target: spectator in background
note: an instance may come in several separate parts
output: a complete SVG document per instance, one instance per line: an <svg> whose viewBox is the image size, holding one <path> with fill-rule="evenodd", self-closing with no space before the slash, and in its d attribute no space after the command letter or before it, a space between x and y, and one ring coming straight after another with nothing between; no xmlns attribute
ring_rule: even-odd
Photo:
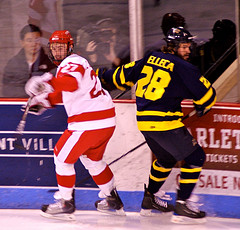
<svg viewBox="0 0 240 230"><path fill-rule="evenodd" d="M166 13L163 17L162 19L161 28L165 38L167 34L170 29L174 27L183 27L183 28L187 27L185 22L185 18L181 15L178 13ZM162 46L164 46L166 42L164 39L160 39L162 40L159 40L155 43L148 45L146 45L145 52L145 53L155 51L161 51Z"/></svg>
<svg viewBox="0 0 240 230"><path fill-rule="evenodd" d="M106 18L99 20L96 24L81 28L78 31L76 48L77 48L81 55L86 55L88 58L91 65L96 69L102 66L111 67L112 63L116 57L116 38L117 40L116 34L117 30L115 24L111 18Z"/></svg>
<svg viewBox="0 0 240 230"><path fill-rule="evenodd" d="M88 25L81 28L77 31L77 35L76 50L80 55L88 57L89 62L95 70L103 66L107 68L111 68L116 59L117 55L117 49L119 49L121 41L117 43L117 28L115 22L110 18L105 18L98 21L92 25ZM118 97L123 94L121 90L115 89L110 92L111 97L114 99L118 98ZM125 94L126 96L125 98L131 98L131 96ZM118 46L115 45L118 44Z"/></svg>
<svg viewBox="0 0 240 230"><path fill-rule="evenodd" d="M193 60L193 64L197 65L201 71L205 76L211 83L215 82L221 75L232 63L236 58L236 27L235 23L230 20L227 19L217 20L214 25L212 29L213 37L206 42L202 45L197 48L197 57Z"/></svg>
<svg viewBox="0 0 240 230"><path fill-rule="evenodd" d="M58 9L57 5L58 0L29 0L28 20L28 24L32 24L37 26L41 29L42 33L42 37L41 41L44 46L47 46L49 38L54 31L59 29L60 25L58 17Z"/></svg>
<svg viewBox="0 0 240 230"><path fill-rule="evenodd" d="M41 46L40 41L42 33L40 29L36 26L31 24L27 24L29 25L24 26L20 32L20 36L22 49L14 57L10 59L4 69L3 78L3 97L29 97L25 92L25 84L31 76L42 75L43 73L51 71L54 74L56 70L56 66L51 62Z"/></svg>
<svg viewBox="0 0 240 230"><path fill-rule="evenodd" d="M181 15L177 13L167 13L163 16L162 20L161 27L164 36L166 36L168 31L173 27L179 27L179 26L183 27L186 25L185 20L185 18ZM113 68L117 68L117 67L125 64L130 62L130 49L129 45L128 45L118 53L114 60L113 59L112 66ZM164 46L166 42L164 41L166 40L162 39L152 44L146 45L144 53L146 54L151 52L154 51L161 51L162 46ZM114 90L110 92L111 96L115 96L115 98L119 98L120 97L123 99L131 99L132 96L130 91L129 90L119 94L119 90Z"/></svg>
<svg viewBox="0 0 240 230"><path fill-rule="evenodd" d="M164 35L165 36L166 36L168 31L173 27L177 27L182 26L180 27L185 27L186 23L185 22L185 18L181 15L177 13L167 13L163 16L162 21L161 28Z"/></svg>
<svg viewBox="0 0 240 230"><path fill-rule="evenodd" d="M164 35L165 37L167 33L172 27L180 27L178 26L184 27L186 26L185 19L183 16L178 13L166 13L163 17L162 19L161 28ZM128 46L126 47L118 53L117 57L114 59L113 63L113 67L117 67L119 66L130 62L130 47ZM166 43L163 39L156 41L155 43L146 45L144 53L145 53L145 56L148 52L155 51L160 51L162 46Z"/></svg>

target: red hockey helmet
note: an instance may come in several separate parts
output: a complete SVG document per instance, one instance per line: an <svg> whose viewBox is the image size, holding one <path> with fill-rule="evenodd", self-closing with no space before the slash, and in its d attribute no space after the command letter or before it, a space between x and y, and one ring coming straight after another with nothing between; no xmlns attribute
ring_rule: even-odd
<svg viewBox="0 0 240 230"><path fill-rule="evenodd" d="M54 32L49 39L49 57L52 62L57 65L59 65L63 59L72 54L73 50L73 45L74 45L72 36L68 30L58 30ZM67 52L66 56L62 59L56 59L53 55L51 49L51 44L53 44L54 43L67 44Z"/></svg>
<svg viewBox="0 0 240 230"><path fill-rule="evenodd" d="M58 30L54 32L51 36L49 40L49 43L63 43L73 45L73 39L69 31L67 30Z"/></svg>

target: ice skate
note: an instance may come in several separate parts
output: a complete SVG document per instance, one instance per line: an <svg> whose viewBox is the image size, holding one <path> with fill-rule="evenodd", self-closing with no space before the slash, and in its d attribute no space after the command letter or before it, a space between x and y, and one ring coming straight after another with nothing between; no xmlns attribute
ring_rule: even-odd
<svg viewBox="0 0 240 230"><path fill-rule="evenodd" d="M205 219L206 213L203 211L198 210L198 207L191 202L187 200L188 201L177 200L175 206L173 215L171 219L171 222L181 224L201 224L206 222L206 217Z"/></svg>
<svg viewBox="0 0 240 230"><path fill-rule="evenodd" d="M63 220L67 220L71 221L75 220L75 217L73 213L75 212L75 204L74 199L72 199L69 201L65 200L61 198L61 199L56 200L56 202L52 204L47 205L43 205L41 209L41 215L44 217L55 219Z"/></svg>
<svg viewBox="0 0 240 230"><path fill-rule="evenodd" d="M154 216L159 214L173 211L174 209L173 205L169 204L167 201L167 200L171 200L168 195L166 200L164 196L162 196L160 197L156 195L151 194L146 187L146 185L144 185L145 190L144 195L144 196L141 207L142 207L141 212L140 210L140 215L145 216Z"/></svg>
<svg viewBox="0 0 240 230"><path fill-rule="evenodd" d="M123 204L116 190L117 189L115 189L111 191L110 196L108 196L102 200L99 200L95 202L95 205L98 211L110 214L115 215L125 216L126 215L123 209Z"/></svg>

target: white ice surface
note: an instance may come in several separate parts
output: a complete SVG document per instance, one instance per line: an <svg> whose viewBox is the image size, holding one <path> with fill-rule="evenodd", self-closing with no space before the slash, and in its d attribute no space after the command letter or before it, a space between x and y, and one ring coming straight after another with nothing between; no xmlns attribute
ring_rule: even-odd
<svg viewBox="0 0 240 230"><path fill-rule="evenodd" d="M132 212L127 212L125 216L114 216L105 214L95 211L76 211L75 215L76 217L76 221L65 221L49 219L40 216L40 210L30 210L16 209L12 210L6 209L0 209L0 229L3 230L76 230L84 229L82 230L124 230L128 229L145 230L182 230L217 230L240 229L240 219L217 218L213 217L207 217L207 221L205 224L197 225L181 225L170 223L171 214L164 214L153 217L143 217L138 214L140 213Z"/></svg>

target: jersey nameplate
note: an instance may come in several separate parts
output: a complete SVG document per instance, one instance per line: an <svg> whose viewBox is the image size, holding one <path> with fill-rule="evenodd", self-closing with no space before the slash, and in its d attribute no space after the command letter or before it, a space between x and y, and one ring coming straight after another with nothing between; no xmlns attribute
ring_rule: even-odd
<svg viewBox="0 0 240 230"><path fill-rule="evenodd" d="M174 65L175 64L166 59L162 59L158 57L152 56L150 56L147 62L147 63L155 65L169 70L172 72L173 72Z"/></svg>

